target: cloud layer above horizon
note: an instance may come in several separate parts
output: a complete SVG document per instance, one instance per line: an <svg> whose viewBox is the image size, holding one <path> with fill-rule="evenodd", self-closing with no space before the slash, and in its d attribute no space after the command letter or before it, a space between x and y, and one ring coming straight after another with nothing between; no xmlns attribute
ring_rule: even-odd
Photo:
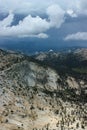
<svg viewBox="0 0 87 130"><path fill-rule="evenodd" d="M87 16L87 0L75 0L71 1L69 0L48 0L50 1L44 0L43 2L40 0L4 0L0 0L0 12L3 14L8 14L8 16L2 20L0 22L0 37L30 37L43 38L47 38L49 37L47 33L48 30L52 28L56 28L59 29L65 21L66 19L66 15L73 18L73 19L78 17L83 16L81 15ZM68 34L65 38L65 40L76 40L78 39L83 40L87 40L87 39L82 37L86 36L86 35L87 32L79 32L79 29L78 32L74 34ZM14 15L17 14L25 14L25 16L21 21L20 19L17 25L12 25L12 24L14 21ZM42 18L41 15L44 15L42 14L46 15L46 18ZM33 15L34 13L34 17Z"/></svg>
<svg viewBox="0 0 87 130"><path fill-rule="evenodd" d="M9 10L13 10L15 14L16 13L24 14L37 13L35 12L40 13L46 13L46 9L50 6L55 4L60 6L62 9L66 10L70 10L70 9L74 11L79 14L83 14L81 13L87 14L87 0L72 0L74 1L66 0L60 0L62 1L58 0L48 0L50 1L44 0L45 1L37 0L21 0L23 1L19 0L0 0L0 12L9 12Z"/></svg>
<svg viewBox="0 0 87 130"><path fill-rule="evenodd" d="M43 19L39 16L32 17L31 15L26 16L22 21L21 19L17 25L15 25L11 26L12 21L13 23L14 18L14 14L10 12L8 16L4 19L1 21L0 22L0 36L6 36L21 37L32 37L43 38L47 38L48 36L48 35L44 33L51 28L59 28L64 21L64 14L65 12L57 5L53 5L47 8L47 13L48 17L47 19L45 18Z"/></svg>
<svg viewBox="0 0 87 130"><path fill-rule="evenodd" d="M64 39L65 41L72 40L85 40L83 41L87 40L87 32L78 32L76 33L67 35Z"/></svg>

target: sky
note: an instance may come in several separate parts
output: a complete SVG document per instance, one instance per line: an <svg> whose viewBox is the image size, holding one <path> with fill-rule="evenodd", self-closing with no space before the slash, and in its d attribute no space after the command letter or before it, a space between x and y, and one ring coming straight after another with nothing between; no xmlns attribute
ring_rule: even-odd
<svg viewBox="0 0 87 130"><path fill-rule="evenodd" d="M55 48L59 46L87 46L87 0L71 0L73 1L67 0L43 0L45 1L37 0L0 0L0 46L14 46L14 49L18 47L23 49L24 46L28 47L28 48L32 46L37 48L36 49L38 52L40 46L40 48L45 48L49 46L49 48Z"/></svg>

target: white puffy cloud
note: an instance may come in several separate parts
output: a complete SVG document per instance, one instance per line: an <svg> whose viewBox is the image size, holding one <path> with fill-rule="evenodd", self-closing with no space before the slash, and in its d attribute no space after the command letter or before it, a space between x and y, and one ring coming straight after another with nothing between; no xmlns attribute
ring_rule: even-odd
<svg viewBox="0 0 87 130"><path fill-rule="evenodd" d="M2 28L3 26L3 28L11 25L12 22L14 18L14 16L10 11L8 17L7 16L4 20L0 21L0 28Z"/></svg>
<svg viewBox="0 0 87 130"><path fill-rule="evenodd" d="M68 41L69 40L87 40L87 32L78 32L74 34L70 34L65 37L64 40Z"/></svg>
<svg viewBox="0 0 87 130"><path fill-rule="evenodd" d="M1 20L0 31L0 36L11 36L18 37L24 35L22 36L36 35L45 31L49 29L50 28L49 23L45 20L47 19L43 19L38 16L37 17L33 17L30 15L29 15L26 17L21 21L19 21L19 23L17 25L13 26L8 26L8 24L10 25L13 20L13 19L10 18L13 17L13 14L9 14L9 16L2 21ZM4 21L8 21L7 23Z"/></svg>
<svg viewBox="0 0 87 130"><path fill-rule="evenodd" d="M50 37L48 35L44 33L41 33L35 36L38 38L43 38L44 39Z"/></svg>
<svg viewBox="0 0 87 130"><path fill-rule="evenodd" d="M17 37L21 38L32 37L45 39L49 37L48 35L44 33L42 33L35 35L36 34L30 35L20 35Z"/></svg>
<svg viewBox="0 0 87 130"><path fill-rule="evenodd" d="M11 26L11 22L12 23L14 18L14 14L12 13L9 14L8 17L7 16L4 20L0 21L0 36L5 36L9 37L7 36L20 37L29 37L29 36L31 37L46 38L48 37L47 34L43 33L45 32L51 28L56 27L54 28L59 28L64 21L64 12L58 5L54 5L52 6L51 6L47 9L48 19L43 18L45 19L43 19L40 17L39 16L33 17L30 15L26 16L23 20L19 21L20 22L16 25ZM54 10L55 9L57 10Z"/></svg>
<svg viewBox="0 0 87 130"><path fill-rule="evenodd" d="M68 9L70 10L67 10L67 14L72 17L75 18L73 17L77 17L77 15L72 9Z"/></svg>
<svg viewBox="0 0 87 130"><path fill-rule="evenodd" d="M59 28L64 21L64 15L65 13L63 9L62 9L57 5L53 5L49 7L48 6L47 13L49 17L50 23L51 28L52 27L56 27Z"/></svg>

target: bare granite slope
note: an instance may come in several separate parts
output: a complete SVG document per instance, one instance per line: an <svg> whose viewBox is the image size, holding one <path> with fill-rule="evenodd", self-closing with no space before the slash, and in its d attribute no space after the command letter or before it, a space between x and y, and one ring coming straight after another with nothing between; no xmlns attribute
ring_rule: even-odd
<svg viewBox="0 0 87 130"><path fill-rule="evenodd" d="M37 61L29 57L20 54L12 53L7 52L0 50L0 130L82 130L86 130L87 128L87 104L86 100L87 90L87 84L86 80L81 79L83 80L76 79L72 76L62 77L54 70L49 67L42 65Z"/></svg>

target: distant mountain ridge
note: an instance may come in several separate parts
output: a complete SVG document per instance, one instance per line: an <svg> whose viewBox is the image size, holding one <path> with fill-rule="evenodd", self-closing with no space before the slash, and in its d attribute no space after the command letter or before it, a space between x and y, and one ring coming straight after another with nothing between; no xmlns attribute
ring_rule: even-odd
<svg viewBox="0 0 87 130"><path fill-rule="evenodd" d="M70 50L70 49L65 52L65 51L61 53L62 52L57 52L51 51L53 52L40 53L34 56L34 58L44 63L45 64L46 64L51 67L57 71L58 71L58 73L62 74L67 75L67 73L70 75L74 74L72 75L76 76L77 74L77 76L85 74L87 77L87 49L85 48L80 49ZM78 71L81 70L83 71Z"/></svg>

